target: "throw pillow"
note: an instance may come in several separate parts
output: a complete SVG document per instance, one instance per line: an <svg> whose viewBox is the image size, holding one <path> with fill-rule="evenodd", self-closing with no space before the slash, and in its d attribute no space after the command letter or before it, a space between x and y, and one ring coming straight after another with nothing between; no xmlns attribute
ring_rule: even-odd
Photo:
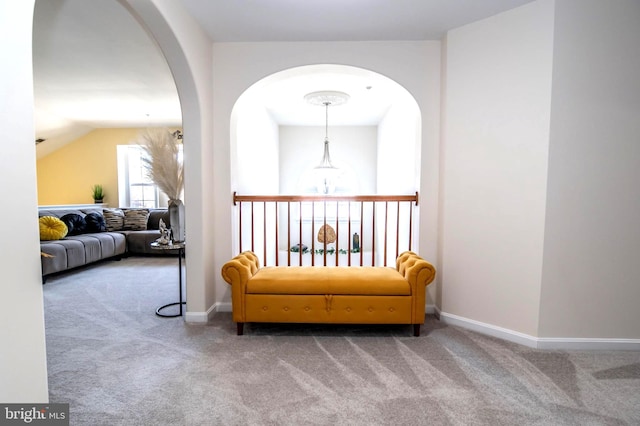
<svg viewBox="0 0 640 426"><path fill-rule="evenodd" d="M122 230L124 227L124 212L120 209L109 209L105 208L103 211L103 216L105 220L106 224L106 230L110 232Z"/></svg>
<svg viewBox="0 0 640 426"><path fill-rule="evenodd" d="M92 212L87 214L84 219L86 223L87 228L87 232L106 232L106 225L105 218L101 214Z"/></svg>
<svg viewBox="0 0 640 426"><path fill-rule="evenodd" d="M149 209L124 209L124 230L147 230L147 221L149 214Z"/></svg>
<svg viewBox="0 0 640 426"><path fill-rule="evenodd" d="M159 229L159 222L161 218L166 226L170 229L169 214L168 209L164 208L165 209L151 209L150 212L147 223L147 230L155 230Z"/></svg>
<svg viewBox="0 0 640 426"><path fill-rule="evenodd" d="M68 231L68 235L77 235L85 233L87 230L87 226L84 217L79 214L73 213L69 213L59 218L67 225Z"/></svg>
<svg viewBox="0 0 640 426"><path fill-rule="evenodd" d="M58 240L63 238L68 234L68 229L65 223L60 219L56 217L50 216L41 216L39 220L40 240L44 241L53 240Z"/></svg>

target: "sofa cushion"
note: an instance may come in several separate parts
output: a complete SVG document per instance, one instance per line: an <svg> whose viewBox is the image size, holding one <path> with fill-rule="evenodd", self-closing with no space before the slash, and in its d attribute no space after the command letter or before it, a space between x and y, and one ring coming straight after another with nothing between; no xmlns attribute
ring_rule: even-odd
<svg viewBox="0 0 640 426"><path fill-rule="evenodd" d="M400 273L393 268L387 267L356 267L352 266L326 267L300 266L302 267L264 267L258 270L247 282L246 293L255 294L309 294L322 295L326 294L341 295L411 295L411 289L409 284Z"/></svg>
<svg viewBox="0 0 640 426"><path fill-rule="evenodd" d="M157 230L148 230L141 231L122 231L126 235L127 247L128 252L132 254L171 254L169 253L164 253L165 250L157 250L151 248L151 243L155 242L160 236L160 232Z"/></svg>
<svg viewBox="0 0 640 426"><path fill-rule="evenodd" d="M165 209L154 209L150 210L150 211L147 223L147 230L159 230L159 222L161 218L169 229L170 228L169 215L168 209L164 208Z"/></svg>
<svg viewBox="0 0 640 426"><path fill-rule="evenodd" d="M106 232L106 225L105 218L99 213L95 212L91 212L86 215L84 219L86 223L86 231L90 233L102 232Z"/></svg>
<svg viewBox="0 0 640 426"><path fill-rule="evenodd" d="M52 242L57 245L64 247L66 254L66 269L82 266L86 264L86 250L85 246L82 241L78 240L79 236L72 238L67 238Z"/></svg>
<svg viewBox="0 0 640 426"><path fill-rule="evenodd" d="M85 233L87 230L87 225L85 221L84 217L79 214L75 213L69 213L64 215L60 218L66 225L68 229L68 235L77 235Z"/></svg>
<svg viewBox="0 0 640 426"><path fill-rule="evenodd" d="M68 228L66 224L60 219L56 217L52 216L43 216L39 218L39 224L40 240L45 241L54 240L58 240L64 238L68 232Z"/></svg>
<svg viewBox="0 0 640 426"><path fill-rule="evenodd" d="M62 244L58 244L66 240L59 240L57 241L44 241L40 242L41 252L50 256L41 256L42 275L63 271L67 269L67 252L66 247Z"/></svg>
<svg viewBox="0 0 640 426"><path fill-rule="evenodd" d="M149 214L149 209L123 209L124 213L124 230L134 230L139 231L147 229L147 221Z"/></svg>
<svg viewBox="0 0 640 426"><path fill-rule="evenodd" d="M103 211L103 216L105 220L106 226L106 230L110 232L113 231L121 231L124 227L124 214L123 210L119 209L111 208L104 208Z"/></svg>

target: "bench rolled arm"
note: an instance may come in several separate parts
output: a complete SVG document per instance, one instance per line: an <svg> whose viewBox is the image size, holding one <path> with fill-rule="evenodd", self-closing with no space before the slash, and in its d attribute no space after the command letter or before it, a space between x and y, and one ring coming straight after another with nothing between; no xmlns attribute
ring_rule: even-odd
<svg viewBox="0 0 640 426"><path fill-rule="evenodd" d="M233 320L237 322L244 322L245 314L244 308L245 304L244 302L246 286L250 278L256 273L259 268L259 261L257 256L253 252L247 251L242 253L225 263L222 268L221 273L222 277L228 284L232 286L232 302Z"/></svg>
<svg viewBox="0 0 640 426"><path fill-rule="evenodd" d="M223 279L230 285L245 285L255 271L252 272L251 264L250 260L245 257L242 254L235 257L224 264L221 271Z"/></svg>
<svg viewBox="0 0 640 426"><path fill-rule="evenodd" d="M397 259L396 264L397 270L401 273L408 282L413 296L412 317L415 323L420 323L424 322L426 299L426 287L435 279L436 271L435 267L415 253L410 251L402 253Z"/></svg>

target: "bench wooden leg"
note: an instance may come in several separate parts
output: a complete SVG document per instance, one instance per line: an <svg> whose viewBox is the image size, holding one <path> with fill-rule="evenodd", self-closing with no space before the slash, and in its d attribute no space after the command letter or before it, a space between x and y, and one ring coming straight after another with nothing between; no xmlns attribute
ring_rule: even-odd
<svg viewBox="0 0 640 426"><path fill-rule="evenodd" d="M237 335L243 335L243 331L244 323L238 322L237 325Z"/></svg>
<svg viewBox="0 0 640 426"><path fill-rule="evenodd" d="M413 327L413 334L415 337L419 337L420 335L420 324L414 324Z"/></svg>

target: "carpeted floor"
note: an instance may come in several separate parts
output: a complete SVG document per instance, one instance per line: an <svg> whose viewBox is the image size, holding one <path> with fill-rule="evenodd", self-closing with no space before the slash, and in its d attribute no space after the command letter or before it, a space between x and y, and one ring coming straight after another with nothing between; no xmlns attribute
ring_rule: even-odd
<svg viewBox="0 0 640 426"><path fill-rule="evenodd" d="M428 316L420 338L411 337L410 326L372 326L248 325L245 336L236 336L230 313L218 313L208 325L187 325L182 318L159 318L154 314L157 306L177 301L177 258L133 258L111 261L48 278L44 291L50 402L70 403L71 425L635 425L640 424L640 352L552 351L534 350L444 324Z"/></svg>

